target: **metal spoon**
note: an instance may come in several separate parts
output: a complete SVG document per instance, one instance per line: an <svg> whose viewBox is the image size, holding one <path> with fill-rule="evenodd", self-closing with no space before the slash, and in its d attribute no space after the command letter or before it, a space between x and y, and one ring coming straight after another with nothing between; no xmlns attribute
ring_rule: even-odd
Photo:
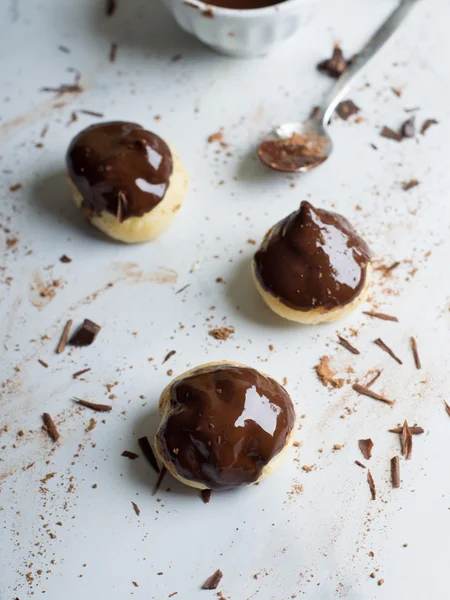
<svg viewBox="0 0 450 600"><path fill-rule="evenodd" d="M312 115L305 122L287 123L279 126L267 139L260 143L258 150L258 155L261 161L272 169L285 172L306 172L324 162L332 152L333 146L331 138L327 132L327 128L331 117L338 104L347 92L354 80L361 70L386 42L398 28L412 8L420 0L401 0L397 7L377 30L340 77L326 98L322 106L314 110Z"/></svg>

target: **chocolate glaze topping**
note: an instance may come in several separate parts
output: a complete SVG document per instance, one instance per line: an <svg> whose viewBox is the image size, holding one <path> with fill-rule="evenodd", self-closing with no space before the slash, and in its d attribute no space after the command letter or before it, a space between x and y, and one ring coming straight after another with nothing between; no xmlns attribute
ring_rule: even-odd
<svg viewBox="0 0 450 600"><path fill-rule="evenodd" d="M203 484L210 489L226 489L252 483L258 480L264 467L282 450L294 426L295 416L293 405L289 396L281 385L251 368L228 365L220 365L201 368L177 382L171 387L170 410L168 418L163 421L157 433L158 448L165 458L172 462L178 474L186 479Z"/></svg>
<svg viewBox="0 0 450 600"><path fill-rule="evenodd" d="M282 302L293 309L306 311L316 308L330 309L350 303L363 289L366 279L367 265L370 259L370 251L365 241L359 237L347 219L338 214L315 208L308 202L303 201L298 210L290 215L271 229L254 257L255 273L262 287L275 296Z"/></svg>
<svg viewBox="0 0 450 600"><path fill-rule="evenodd" d="M91 215L106 210L117 216L118 220L122 221L131 216L141 216L150 211L162 200L167 190L173 166L171 153L166 143L156 135L143 129L140 125L126 122L108 122L94 125L81 131L70 144L66 158L69 174L73 182L83 197L83 208Z"/></svg>
<svg viewBox="0 0 450 600"><path fill-rule="evenodd" d="M233 9L255 9L262 8L274 5L279 4L286 0L202 0L207 4L216 6L221 7Z"/></svg>

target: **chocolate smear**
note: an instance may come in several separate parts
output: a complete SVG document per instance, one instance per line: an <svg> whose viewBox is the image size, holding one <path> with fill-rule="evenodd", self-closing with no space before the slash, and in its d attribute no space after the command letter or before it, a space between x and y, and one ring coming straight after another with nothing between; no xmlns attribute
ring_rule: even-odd
<svg viewBox="0 0 450 600"><path fill-rule="evenodd" d="M162 363L163 364L169 360L175 353L176 355L176 350L172 350L168 352L164 359Z"/></svg>
<svg viewBox="0 0 450 600"><path fill-rule="evenodd" d="M364 468L365 470L366 466L364 464L357 460L355 460L355 464L356 464L362 468Z"/></svg>
<svg viewBox="0 0 450 600"><path fill-rule="evenodd" d="M333 53L330 59L323 60L317 65L317 69L321 72L328 75L333 78L338 79L345 70L350 63L350 61L348 61L344 58L342 50L338 44L334 44Z"/></svg>
<svg viewBox="0 0 450 600"><path fill-rule="evenodd" d="M109 17L113 16L117 8L117 4L116 0L106 0L105 11L106 16Z"/></svg>
<svg viewBox="0 0 450 600"><path fill-rule="evenodd" d="M73 321L69 319L64 327L60 340L56 349L56 353L60 354L61 353L65 350L68 340L70 329L72 325Z"/></svg>
<svg viewBox="0 0 450 600"><path fill-rule="evenodd" d="M438 121L434 119L427 119L422 125L420 131L420 132L423 136L429 128L430 127L433 125L438 124Z"/></svg>
<svg viewBox="0 0 450 600"><path fill-rule="evenodd" d="M112 410L112 406L111 405L107 405L95 403L82 399L75 397L74 398L75 402L80 405L91 409L98 412L108 412Z"/></svg>
<svg viewBox="0 0 450 600"><path fill-rule="evenodd" d="M370 438L366 439L362 439L358 440L358 444L361 451L361 452L366 460L370 459L372 455L372 449L374 445L372 440Z"/></svg>
<svg viewBox="0 0 450 600"><path fill-rule="evenodd" d="M411 336L410 339L412 352L413 354L415 365L417 369L421 369L421 365L420 356L419 358L417 343L415 338Z"/></svg>
<svg viewBox="0 0 450 600"><path fill-rule="evenodd" d="M408 181L404 181L402 184L402 189L405 191L407 191L419 185L421 183L416 179L412 179Z"/></svg>
<svg viewBox="0 0 450 600"><path fill-rule="evenodd" d="M209 503L211 497L211 493L212 493L210 489L202 489L201 492L201 496L204 503Z"/></svg>
<svg viewBox="0 0 450 600"><path fill-rule="evenodd" d="M401 127L400 132L403 138L409 138L414 137L415 133L415 116L413 115L412 117L404 122Z"/></svg>
<svg viewBox="0 0 450 600"><path fill-rule="evenodd" d="M379 134L383 137L394 140L394 141L401 142L403 138L403 136L399 133L386 126L384 126Z"/></svg>
<svg viewBox="0 0 450 600"><path fill-rule="evenodd" d="M370 470L368 470L367 477L367 479L369 486L371 494L372 500L375 500L376 498L376 489L374 480Z"/></svg>
<svg viewBox="0 0 450 600"><path fill-rule="evenodd" d="M372 391L372 390L357 383L356 383L351 387L360 394L365 395L374 399L385 403L390 405L394 405L395 401L389 399Z"/></svg>
<svg viewBox="0 0 450 600"><path fill-rule="evenodd" d="M138 440L139 445L144 455L150 463L153 468L156 472L156 473L160 473L160 469L158 465L157 461L150 444L148 438L145 436Z"/></svg>
<svg viewBox="0 0 450 600"><path fill-rule="evenodd" d="M81 370L80 370L76 372L72 375L73 379L77 379L80 376L91 370L91 368L86 368Z"/></svg>
<svg viewBox="0 0 450 600"><path fill-rule="evenodd" d="M401 449L401 453L407 460L411 459L412 451L412 435L407 422L405 419L400 436Z"/></svg>
<svg viewBox="0 0 450 600"><path fill-rule="evenodd" d="M424 433L424 429L419 426L416 425L409 427L409 430L412 435L419 435ZM395 428L387 430L392 433L401 434L403 430L403 427L397 427Z"/></svg>
<svg viewBox="0 0 450 600"><path fill-rule="evenodd" d="M444 399L445 408L448 415L450 416L450 406Z"/></svg>
<svg viewBox="0 0 450 600"><path fill-rule="evenodd" d="M78 329L71 337L69 341L70 344L76 346L84 346L91 345L94 341L100 331L101 327L89 319L85 319L82 324Z"/></svg>
<svg viewBox="0 0 450 600"><path fill-rule="evenodd" d="M38 359L38 361L43 367L48 368L49 364L48 366L48 363L47 363L41 359Z"/></svg>
<svg viewBox="0 0 450 600"><path fill-rule="evenodd" d="M387 353L397 362L401 365L403 364L402 362L386 344L379 338L378 338L373 342L377 345L383 350Z"/></svg>
<svg viewBox="0 0 450 600"><path fill-rule="evenodd" d="M338 104L336 108L337 113L341 119L346 120L351 116L360 112L360 108L351 100L347 100Z"/></svg>
<svg viewBox="0 0 450 600"><path fill-rule="evenodd" d="M355 347L351 345L349 341L339 335L338 336L339 344L355 355L359 355L360 351L355 348Z"/></svg>
<svg viewBox="0 0 450 600"><path fill-rule="evenodd" d="M43 429L45 429L48 433L54 442L57 442L60 437L60 435L52 418L49 413L43 413L42 417L44 422Z"/></svg>
<svg viewBox="0 0 450 600"><path fill-rule="evenodd" d="M109 58L110 62L113 63L116 61L118 44L116 42L112 42L110 47Z"/></svg>
<svg viewBox="0 0 450 600"><path fill-rule="evenodd" d="M59 260L63 263L69 263L73 260L66 255L62 255Z"/></svg>
<svg viewBox="0 0 450 600"><path fill-rule="evenodd" d="M135 502L131 501L133 502L131 502L134 510L137 516L141 515L140 514L140 510L138 506Z"/></svg>
<svg viewBox="0 0 450 600"><path fill-rule="evenodd" d="M315 365L314 368L319 379L325 387L341 388L344 384L344 379L335 377L336 372L330 367L330 358L327 356L321 356L319 364Z"/></svg>
<svg viewBox="0 0 450 600"><path fill-rule="evenodd" d="M216 590L223 576L222 570L218 569L202 584L202 589L209 590Z"/></svg>
<svg viewBox="0 0 450 600"><path fill-rule="evenodd" d="M400 486L400 459L397 455L391 459L391 477L392 487L395 488L399 488Z"/></svg>
<svg viewBox="0 0 450 600"><path fill-rule="evenodd" d="M389 315L382 313L371 311L363 311L363 314L365 314L374 318L377 318L383 320L395 322L398 322L398 318L394 316Z"/></svg>
<svg viewBox="0 0 450 600"><path fill-rule="evenodd" d="M161 468L157 481L153 489L152 495L155 495L158 491L165 475L166 475L167 470L165 466L163 465Z"/></svg>
<svg viewBox="0 0 450 600"><path fill-rule="evenodd" d="M126 457L131 460L134 460L138 458L139 456L139 455L133 452L126 450L122 452L121 456Z"/></svg>

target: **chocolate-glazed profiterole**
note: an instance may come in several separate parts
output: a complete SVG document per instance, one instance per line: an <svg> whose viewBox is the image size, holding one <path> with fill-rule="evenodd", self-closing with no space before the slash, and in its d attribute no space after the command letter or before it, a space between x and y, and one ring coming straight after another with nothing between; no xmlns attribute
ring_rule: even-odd
<svg viewBox="0 0 450 600"><path fill-rule="evenodd" d="M123 122L108 122L94 125L80 132L70 144L66 157L68 172L74 187L75 199L89 219L98 227L113 237L129 242L144 241L156 237L166 226L183 201L186 184L186 174L180 161L161 138L135 123Z"/></svg>
<svg viewBox="0 0 450 600"><path fill-rule="evenodd" d="M295 422L295 413L291 399L283 387L274 380L251 368L234 363L211 363L192 370L175 379L163 392L160 401L162 421L156 435L155 450L170 472L181 481L194 487L219 490L232 488L256 482L271 463L289 443Z"/></svg>
<svg viewBox="0 0 450 600"><path fill-rule="evenodd" d="M272 309L283 317L303 323L315 323L334 320L343 317L356 307L364 298L369 284L370 266L370 252L366 243L356 232L348 221L342 215L315 208L308 202L303 201L298 210L273 227L268 233L254 257L253 264L253 272L256 285L263 298Z"/></svg>

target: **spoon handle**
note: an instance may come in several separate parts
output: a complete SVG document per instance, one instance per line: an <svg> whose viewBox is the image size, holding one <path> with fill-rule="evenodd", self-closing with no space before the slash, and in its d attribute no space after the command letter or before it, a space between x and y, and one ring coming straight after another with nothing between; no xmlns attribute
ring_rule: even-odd
<svg viewBox="0 0 450 600"><path fill-rule="evenodd" d="M367 43L357 55L355 59L349 67L344 72L330 92L324 103L323 118L323 126L327 125L336 107L350 87L354 79L360 71L394 33L401 24L413 7L419 0L400 0L400 4L397 7L371 37Z"/></svg>

